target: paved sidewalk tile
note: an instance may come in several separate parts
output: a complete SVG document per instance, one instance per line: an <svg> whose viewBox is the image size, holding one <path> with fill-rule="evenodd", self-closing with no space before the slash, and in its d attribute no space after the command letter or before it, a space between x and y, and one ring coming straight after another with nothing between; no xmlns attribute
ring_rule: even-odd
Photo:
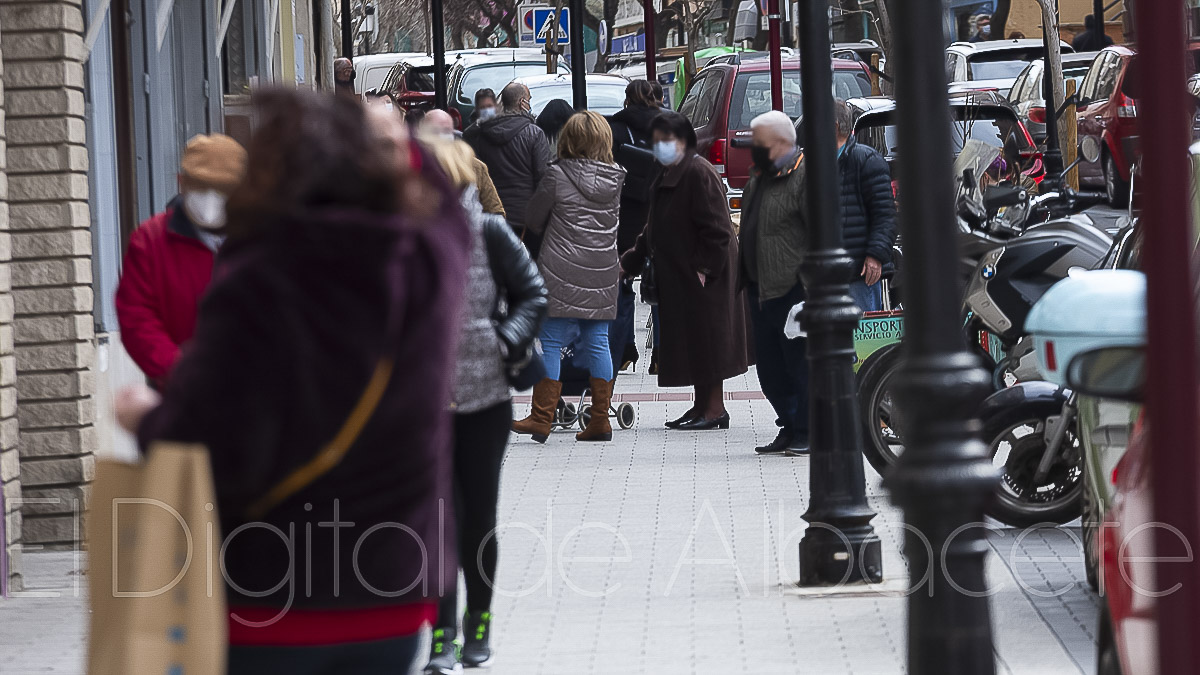
<svg viewBox="0 0 1200 675"><path fill-rule="evenodd" d="M636 408L637 422L631 430L616 430L611 443L576 444L572 431L556 431L545 445L514 437L504 464L499 519L500 560L494 606L495 675L674 673L741 673L895 675L905 672L905 598L879 594L827 597L800 596L793 592L808 495L809 458L757 457L752 448L775 437L774 415L766 401L748 396L726 401L733 421L730 431L682 432L665 430L663 422L680 414L690 404L659 395L664 393L642 369L650 357L645 353L638 372L621 374L615 387ZM992 599L998 674L1026 675L1090 672L1096 601L1081 584L1084 575L1068 529L1026 534L1012 553L1016 533L1008 529L992 535L987 578L996 592ZM86 626L84 599L70 595L54 599L23 598L0 601L0 673L81 673ZM900 551L901 519L868 466L868 499L878 515L873 524L882 541L886 577L902 585L909 573ZM30 587L65 589L78 580L70 554L26 554L25 563ZM727 383L727 392L759 392L754 370ZM1070 587L1056 595L1038 593Z"/></svg>

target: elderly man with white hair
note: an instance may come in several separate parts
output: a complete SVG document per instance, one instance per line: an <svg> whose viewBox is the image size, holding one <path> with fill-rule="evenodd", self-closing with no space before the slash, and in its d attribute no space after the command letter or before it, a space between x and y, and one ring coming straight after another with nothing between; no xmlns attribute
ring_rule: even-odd
<svg viewBox="0 0 1200 675"><path fill-rule="evenodd" d="M504 208L486 165L472 154L472 165L475 171L476 179L475 184L484 213L494 214L502 216L506 215ZM460 137L456 132L453 118L445 110L435 109L429 111L421 121L420 132L447 140L455 140Z"/></svg>
<svg viewBox="0 0 1200 675"><path fill-rule="evenodd" d="M755 448L758 454L800 455L808 451L808 370L805 339L787 340L784 330L790 309L805 298L799 268L809 244L804 214L806 194L803 155L796 143L796 132L792 120L781 111L769 111L751 121L752 138L750 179L744 190L740 237L741 268L747 286L759 378L764 394L775 410L780 431L772 443Z"/></svg>

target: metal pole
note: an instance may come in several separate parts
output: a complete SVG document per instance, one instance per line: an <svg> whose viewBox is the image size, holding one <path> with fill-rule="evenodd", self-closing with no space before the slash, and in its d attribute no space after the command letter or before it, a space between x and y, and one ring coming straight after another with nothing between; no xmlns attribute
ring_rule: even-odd
<svg viewBox="0 0 1200 675"><path fill-rule="evenodd" d="M643 10L644 32L647 78L652 83L657 81L656 60L656 45L654 21L655 21L654 0L643 0Z"/></svg>
<svg viewBox="0 0 1200 675"><path fill-rule="evenodd" d="M1193 672L1200 653L1195 631L1200 622L1200 585L1196 584L1197 564L1191 552L1200 540L1200 527L1195 498L1195 481L1200 464L1196 451L1195 413L1198 408L1196 334L1191 256L1196 244L1189 227L1189 187L1191 183L1187 148L1192 139L1187 122L1191 106L1181 82L1186 80L1184 58L1186 44L1182 0L1139 0L1134 9L1138 35L1154 37L1138 41L1138 69L1134 73L1143 128L1154 131L1142 135L1141 183L1145 241L1143 267L1147 272L1147 373L1144 391L1149 441L1156 538L1155 590L1174 590L1157 599L1157 646L1161 673Z"/></svg>
<svg viewBox="0 0 1200 675"><path fill-rule="evenodd" d="M346 58L353 59L354 55L353 32L353 21L351 13L351 0L341 0L341 23L342 45L342 55Z"/></svg>
<svg viewBox="0 0 1200 675"><path fill-rule="evenodd" d="M915 583L925 584L908 596L908 672L917 675L952 673L959 675L991 675L995 672L988 598L984 592L986 544L983 538L983 508L994 488L998 475L978 434L976 411L990 389L989 377L966 347L960 314L961 282L957 276L958 245L952 174L951 122L946 99L945 55L941 43L931 37L943 34L943 3L939 0L909 0L892 4L894 60L899 147L920 149L899 154L900 192L906 200L900 214L905 252L905 315L904 360L892 393L905 417L905 451L886 482L894 501L905 510L906 527L904 549Z"/></svg>
<svg viewBox="0 0 1200 675"><path fill-rule="evenodd" d="M445 48L445 36L443 0L430 0L430 10L432 34L432 54L434 61L435 105L437 109L446 110L448 105Z"/></svg>
<svg viewBox="0 0 1200 675"><path fill-rule="evenodd" d="M1045 104L1047 134L1046 149L1043 158L1048 176L1053 186L1061 186L1063 178L1062 174L1064 169L1059 131L1059 120L1057 114L1059 102L1056 96L1055 75L1061 72L1061 65L1054 63L1054 57L1060 54L1060 50L1055 48L1059 39L1058 30L1053 30L1057 25L1057 19L1052 27L1048 20L1057 16L1057 6L1052 12L1045 8L1043 12L1045 26L1043 32L1044 51L1043 66L1043 96Z"/></svg>
<svg viewBox="0 0 1200 675"><path fill-rule="evenodd" d="M806 215L813 246L800 269L807 294L803 320L808 329L808 356L810 360L810 506L804 517L810 524L799 546L801 586L829 586L842 582L882 581L881 545L870 522L876 515L866 501L862 448L862 436L851 357L854 353L853 334L861 314L847 290L854 273L853 262L843 247L839 204L840 180L837 168L829 27L829 0L812 0L801 4L801 82L804 98L807 206Z"/></svg>
<svg viewBox="0 0 1200 675"><path fill-rule="evenodd" d="M570 18L568 28L571 51L570 59L572 74L573 104L577 111L587 110L586 77L586 65L583 35L583 18L585 10L583 0L569 0Z"/></svg>
<svg viewBox="0 0 1200 675"><path fill-rule="evenodd" d="M768 0L768 34L771 86L772 106L774 110L783 111L781 52L781 45L780 32L781 28L779 0Z"/></svg>

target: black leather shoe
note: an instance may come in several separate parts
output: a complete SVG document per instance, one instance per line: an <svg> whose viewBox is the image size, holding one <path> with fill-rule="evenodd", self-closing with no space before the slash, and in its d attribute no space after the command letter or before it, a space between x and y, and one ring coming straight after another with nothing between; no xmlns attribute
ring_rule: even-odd
<svg viewBox="0 0 1200 675"><path fill-rule="evenodd" d="M701 431L717 429L727 430L730 426L730 416L727 412L717 418L713 419L707 419L702 416L680 425L677 429L687 431Z"/></svg>
<svg viewBox="0 0 1200 675"><path fill-rule="evenodd" d="M682 416L674 420L669 421L665 423L666 428L677 429L683 425L697 419L698 414L690 410Z"/></svg>
<svg viewBox="0 0 1200 675"><path fill-rule="evenodd" d="M792 457L806 455L810 454L810 446L808 436L795 436L784 450L782 455Z"/></svg>
<svg viewBox="0 0 1200 675"><path fill-rule="evenodd" d="M784 455L793 442L794 435L786 429L781 429L775 439L770 443L764 446L755 447L755 452L761 455Z"/></svg>

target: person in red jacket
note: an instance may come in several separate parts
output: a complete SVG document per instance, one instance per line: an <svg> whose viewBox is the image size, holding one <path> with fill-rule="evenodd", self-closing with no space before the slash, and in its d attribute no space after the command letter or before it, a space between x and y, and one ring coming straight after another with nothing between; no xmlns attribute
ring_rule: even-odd
<svg viewBox="0 0 1200 675"><path fill-rule="evenodd" d="M216 250L224 240L225 204L228 196L241 181L245 172L246 152L234 139L219 134L195 136L186 146L179 175L180 194L169 203L165 211L145 221L131 235L115 300L123 344L133 360L152 382L161 387L179 355L180 346L193 336L199 302L211 280Z"/></svg>

